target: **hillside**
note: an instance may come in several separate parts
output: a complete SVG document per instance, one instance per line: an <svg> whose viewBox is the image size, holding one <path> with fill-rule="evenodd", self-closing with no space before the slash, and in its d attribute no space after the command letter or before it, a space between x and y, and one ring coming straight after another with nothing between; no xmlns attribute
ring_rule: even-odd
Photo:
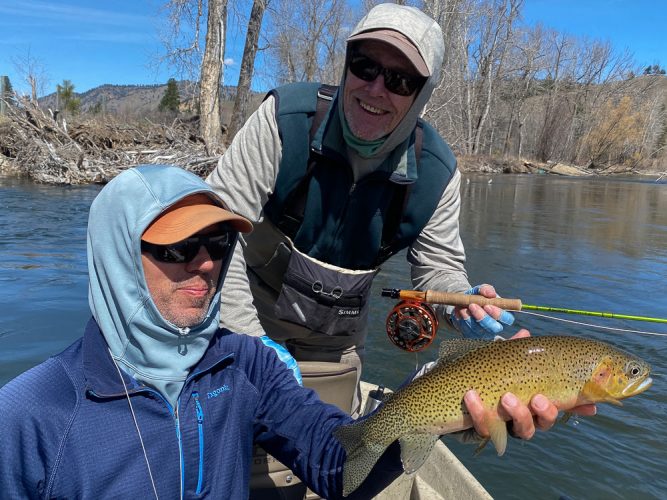
<svg viewBox="0 0 667 500"><path fill-rule="evenodd" d="M109 113L123 117L133 117L150 115L157 111L159 103L163 96L167 87L166 83L155 85L119 85L105 84L82 93L74 93L75 97L81 99L81 111L85 113L95 111ZM185 112L186 105L196 96L198 90L197 83L181 80L178 84L180 99ZM40 108L56 109L57 96L55 92L39 99ZM223 103L227 103L223 110L227 109L235 94L235 87L225 86L223 90ZM257 94L258 99L261 99L261 94Z"/></svg>

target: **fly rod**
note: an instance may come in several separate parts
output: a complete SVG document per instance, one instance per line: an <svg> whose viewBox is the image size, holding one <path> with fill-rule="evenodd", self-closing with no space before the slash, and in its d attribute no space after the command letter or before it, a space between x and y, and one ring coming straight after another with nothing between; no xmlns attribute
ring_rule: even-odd
<svg viewBox="0 0 667 500"><path fill-rule="evenodd" d="M433 304L443 304L455 306L466 307L471 304L486 305L493 305L509 311L515 311L530 310L590 316L617 319L662 323L667 323L667 318L660 318L622 314L607 312L581 310L537 305L523 304L520 299L502 298L487 298L480 295L468 295L461 293L453 293L430 290L424 291L384 288L380 295L396 299L418 301Z"/></svg>

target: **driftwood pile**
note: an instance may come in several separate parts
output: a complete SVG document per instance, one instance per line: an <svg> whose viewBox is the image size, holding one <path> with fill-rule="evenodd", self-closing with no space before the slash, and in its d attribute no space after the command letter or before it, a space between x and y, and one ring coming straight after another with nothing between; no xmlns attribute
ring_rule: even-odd
<svg viewBox="0 0 667 500"><path fill-rule="evenodd" d="M212 170L219 156L208 156L203 142L198 135L198 119L184 120L176 119L168 125L151 122L147 120L137 124L122 123L110 116L88 118L68 121L29 102L23 102L19 105L7 106L7 115L0 117L0 158L6 157L19 174L26 175L38 182L64 184L106 183L126 168L144 163L178 165L202 177Z"/></svg>

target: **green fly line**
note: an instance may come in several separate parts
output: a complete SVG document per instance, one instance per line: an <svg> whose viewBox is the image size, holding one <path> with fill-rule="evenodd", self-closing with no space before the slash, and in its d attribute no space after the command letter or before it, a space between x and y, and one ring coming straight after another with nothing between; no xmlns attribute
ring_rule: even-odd
<svg viewBox="0 0 667 500"><path fill-rule="evenodd" d="M662 323L667 324L667 318L660 318L641 316L621 314L606 312L590 311L544 306L531 305L527 304L522 304L522 309L534 310L539 311L573 314L615 319L621 319L639 321Z"/></svg>
<svg viewBox="0 0 667 500"><path fill-rule="evenodd" d="M538 313L526 311L520 311L514 310L513 313L519 313L550 319L567 323L600 329L604 330L613 331L624 333L634 333L655 336L667 337L667 333L663 333L640 330L626 329L615 327L611 327L599 325L561 318ZM595 314L591 314L591 316L598 316ZM618 314L613 317L618 318ZM608 318L611 316L603 316ZM526 308L525 304L523 308ZM658 317L653 319L659 319ZM664 320L659 322L665 322Z"/></svg>

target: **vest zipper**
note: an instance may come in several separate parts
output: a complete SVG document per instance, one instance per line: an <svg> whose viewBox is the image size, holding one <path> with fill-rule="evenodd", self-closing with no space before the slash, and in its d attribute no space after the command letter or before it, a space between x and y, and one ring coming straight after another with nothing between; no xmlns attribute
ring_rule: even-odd
<svg viewBox="0 0 667 500"><path fill-rule="evenodd" d="M198 428L199 450L199 457L198 480L196 491L196 494L200 494L203 488L204 470L204 431L203 427L204 415L202 407L200 403L198 392L193 392L193 396L195 401Z"/></svg>

